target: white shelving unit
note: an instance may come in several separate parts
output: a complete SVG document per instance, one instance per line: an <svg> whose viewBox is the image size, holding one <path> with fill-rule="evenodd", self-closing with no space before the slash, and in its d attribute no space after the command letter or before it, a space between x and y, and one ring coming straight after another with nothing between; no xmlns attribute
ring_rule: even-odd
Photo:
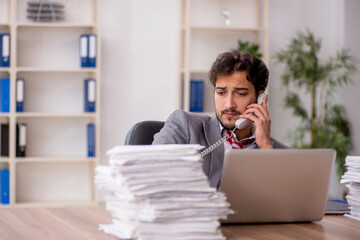
<svg viewBox="0 0 360 240"><path fill-rule="evenodd" d="M65 18L62 22L47 23L30 21L26 17L27 0L0 0L0 32L9 32L11 36L11 62L9 68L0 68L0 77L10 77L10 113L0 113L0 121L9 123L9 157L0 157L0 165L8 167L10 171L10 207L47 207L97 205L97 192L94 183L94 168L98 164L100 128L100 91L101 81L100 77L101 63L100 34L98 16L100 0L56 0L64 5ZM97 35L97 55L96 68L80 68L79 43L80 34L93 33ZM84 113L84 82L85 78L96 78L96 113ZM27 142L26 157L16 157L16 123L27 123ZM25 78L25 91L24 112L16 112L15 97L16 93L15 84L18 77ZM87 134L86 129L87 123L95 123L95 157L87 157ZM0 207L9 207L1 204Z"/></svg>
<svg viewBox="0 0 360 240"><path fill-rule="evenodd" d="M204 80L204 113L214 116L213 89L208 80L208 73L211 65L219 53L232 50L237 49L239 40L260 44L260 51L263 55L263 60L268 63L269 54L268 43L268 0L215 0L211 1L205 0L181 0L182 4L181 9L181 25L180 29L181 57L179 71L179 89L181 89L179 95L179 107L187 111L190 111L190 83L191 79L200 79ZM230 25L225 24L224 10L231 12L229 17L231 21Z"/></svg>

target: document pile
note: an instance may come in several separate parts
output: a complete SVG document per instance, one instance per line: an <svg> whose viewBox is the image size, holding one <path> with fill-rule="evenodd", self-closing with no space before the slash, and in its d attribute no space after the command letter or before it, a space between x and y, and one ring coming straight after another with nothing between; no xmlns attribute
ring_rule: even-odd
<svg viewBox="0 0 360 240"><path fill-rule="evenodd" d="M41 0L37 2L32 1L28 2L27 14L27 18L36 22L54 22L65 19L64 18L64 4L58 2L54 2L42 0Z"/></svg>
<svg viewBox="0 0 360 240"><path fill-rule="evenodd" d="M341 183L346 183L346 187L350 190L346 198L348 202L350 210L350 214L345 216L347 216L360 220L360 156L347 156L345 165L347 168L347 170L343 176L342 175Z"/></svg>
<svg viewBox="0 0 360 240"><path fill-rule="evenodd" d="M100 189L107 190L106 203L106 208L112 215L112 225L100 225L100 229L107 233L112 234L122 239L131 239L148 240L152 239L167 240L193 239L204 240L210 239L215 240L225 239L219 228L219 218L225 218L230 212L228 203L224 194L209 186L208 180L202 169L202 161L198 152L200 145L145 145L141 146L118 146L107 152L110 157L109 166L100 166L96 167L95 181Z"/></svg>

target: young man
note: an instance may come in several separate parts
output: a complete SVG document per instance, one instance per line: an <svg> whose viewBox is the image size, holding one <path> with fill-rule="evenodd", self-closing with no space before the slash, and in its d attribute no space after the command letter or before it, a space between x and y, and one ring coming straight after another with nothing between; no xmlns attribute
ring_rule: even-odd
<svg viewBox="0 0 360 240"><path fill-rule="evenodd" d="M200 144L207 148L215 143L220 139L227 134L232 136L224 143L208 154L204 156L204 162L203 169L210 181L210 186L217 187L220 182L225 151L232 148L251 149L258 148L262 149L283 148L288 148L287 146L270 137L271 120L268 112L266 96L261 104L256 104L258 95L265 91L268 83L269 72L264 62L253 54L236 51L222 53L218 56L211 68L209 74L210 81L214 87L214 94L216 118L212 118L203 114L191 113L179 110L176 111L170 115L162 130L154 136L153 144ZM235 122L240 118L246 118L252 121L249 125L242 129L236 129L233 133L232 131L235 127Z"/></svg>

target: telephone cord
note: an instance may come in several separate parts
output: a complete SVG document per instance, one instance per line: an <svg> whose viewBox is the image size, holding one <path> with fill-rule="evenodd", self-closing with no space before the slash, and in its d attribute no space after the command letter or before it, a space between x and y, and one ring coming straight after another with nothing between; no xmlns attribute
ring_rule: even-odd
<svg viewBox="0 0 360 240"><path fill-rule="evenodd" d="M206 149L200 153L200 157L203 157L214 150L215 149L222 144L231 137L231 134L226 134L226 135L210 146ZM236 128L235 128L231 131L234 132Z"/></svg>

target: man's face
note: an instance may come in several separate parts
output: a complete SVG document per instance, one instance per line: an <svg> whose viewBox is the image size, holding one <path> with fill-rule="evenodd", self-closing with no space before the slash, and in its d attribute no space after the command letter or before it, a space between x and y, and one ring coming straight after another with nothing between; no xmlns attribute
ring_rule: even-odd
<svg viewBox="0 0 360 240"><path fill-rule="evenodd" d="M228 76L219 76L216 82L214 95L215 103L215 109L217 118L224 128L229 129L234 129L236 120L239 120L239 115L245 111L247 106L252 103L256 103L256 95L255 88L252 83L247 80L245 71L240 71Z"/></svg>

